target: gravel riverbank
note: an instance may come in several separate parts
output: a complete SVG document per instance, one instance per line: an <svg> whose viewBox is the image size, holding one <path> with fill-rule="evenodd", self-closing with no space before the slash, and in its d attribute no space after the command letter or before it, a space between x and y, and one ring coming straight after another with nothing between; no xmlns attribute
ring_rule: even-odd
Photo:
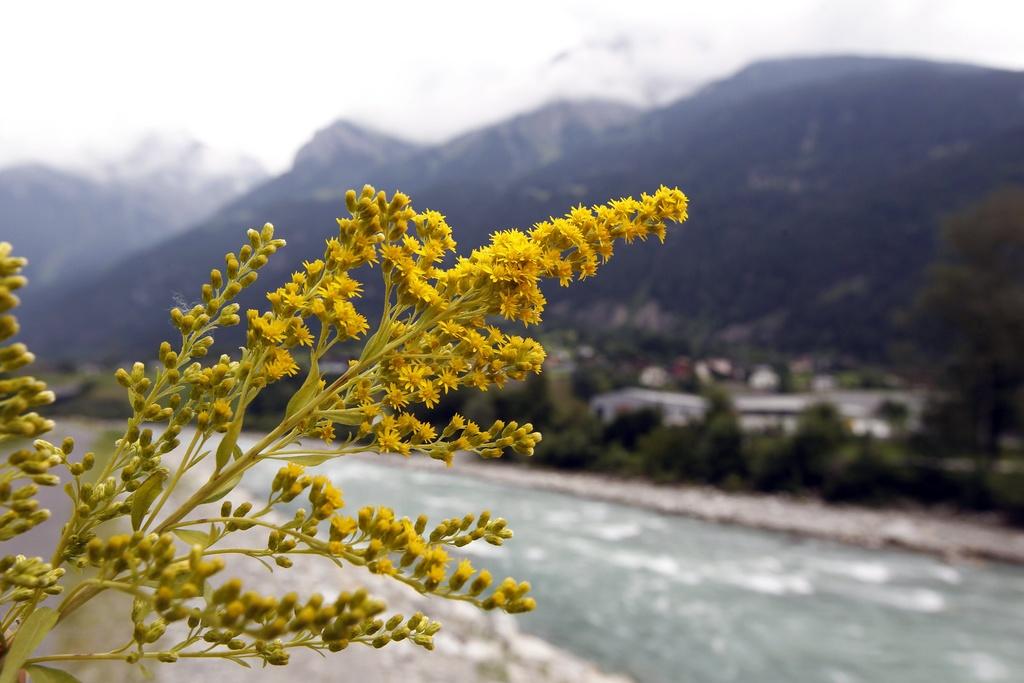
<svg viewBox="0 0 1024 683"><path fill-rule="evenodd" d="M643 481L613 478L596 474L567 472L482 462L473 457L463 456L457 460L451 471L509 485L546 490L598 500L645 508L667 514L683 515L708 521L832 540L870 548L893 547L933 554L948 560L992 560L1024 564L1024 531L977 515L955 515L949 512L920 509L871 508L830 504L819 500L778 495L725 492L708 487L677 485L658 485ZM445 470L443 464L423 459L400 460L372 455L361 455L387 464Z"/></svg>

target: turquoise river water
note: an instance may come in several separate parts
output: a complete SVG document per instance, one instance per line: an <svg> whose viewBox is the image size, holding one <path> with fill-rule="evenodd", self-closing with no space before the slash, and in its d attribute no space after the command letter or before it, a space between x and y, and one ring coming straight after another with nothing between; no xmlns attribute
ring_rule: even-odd
<svg viewBox="0 0 1024 683"><path fill-rule="evenodd" d="M1024 680L1024 569L996 564L949 565L928 556L892 551L869 550L669 516L641 509L486 482L456 473L386 466L361 459L332 464L331 477L343 487L347 505L386 504L411 517L423 511L435 519L488 509L508 519L516 537L502 548L469 546L475 565L490 567L499 578L507 574L532 581L539 608L519 618L521 627L610 670L627 674L643 683L716 683L730 681L826 683L939 683Z"/></svg>

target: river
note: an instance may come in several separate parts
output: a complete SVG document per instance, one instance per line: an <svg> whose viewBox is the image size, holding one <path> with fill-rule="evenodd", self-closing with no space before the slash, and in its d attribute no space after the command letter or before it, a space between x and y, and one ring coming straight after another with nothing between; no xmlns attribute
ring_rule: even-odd
<svg viewBox="0 0 1024 683"><path fill-rule="evenodd" d="M344 490L347 507L384 503L409 516L427 512L434 520L487 509L507 518L516 536L502 548L469 546L475 565L489 567L499 578L506 574L531 581L539 604L535 612L517 618L522 628L613 671L629 674L641 683L714 683L730 681L829 683L1024 681L1024 568L996 564L949 565L928 556L888 550L870 550L670 516L641 509L482 481L456 473L387 466L355 458L330 464L330 475ZM246 483L260 491L259 472Z"/></svg>

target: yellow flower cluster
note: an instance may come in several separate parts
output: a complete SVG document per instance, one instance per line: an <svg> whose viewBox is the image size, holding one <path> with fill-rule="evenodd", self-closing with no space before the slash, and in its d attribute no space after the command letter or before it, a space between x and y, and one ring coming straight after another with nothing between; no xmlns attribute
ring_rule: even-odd
<svg viewBox="0 0 1024 683"><path fill-rule="evenodd" d="M68 438L58 447L42 439L35 439L31 446L16 449L0 467L0 541L6 542L46 521L51 515L35 498L41 486L56 486L60 479L50 470L66 463L80 473L92 466L91 453L83 463L69 464L68 457L75 444ZM34 357L23 344L13 343L0 348L0 442L15 439L31 439L51 430L54 424L31 409L54 402L54 395L44 383L30 376L19 376L12 374L33 362ZM63 591L58 582L65 572L40 558L16 554L0 556L0 602L23 603L43 594L55 595ZM11 245L0 241L0 343L18 333L18 320L9 312L20 303L14 292L27 284L20 272L26 263L25 259L11 256Z"/></svg>
<svg viewBox="0 0 1024 683"><path fill-rule="evenodd" d="M53 422L43 418L29 409L51 403L55 400L53 393L47 390L45 383L28 376L13 377L9 374L33 362L34 357L23 344L15 343L0 348L0 441L12 438L32 438L53 428ZM7 312L19 304L19 299L13 292L26 284L26 279L19 273L26 263L26 259L10 256L11 244L0 241L0 343L17 334L19 328L16 318Z"/></svg>
<svg viewBox="0 0 1024 683"><path fill-rule="evenodd" d="M186 621L188 630L186 642L202 642L205 653L221 651L232 658L262 659L266 664L283 665L288 662L287 648L299 643L306 648L336 651L343 649L351 642L360 642L380 647L392 641L409 640L428 649L433 647L432 637L441 626L418 613L408 620L400 615L391 616L386 622L378 618L385 609L384 603L370 597L362 590L352 593L342 592L330 603L318 592L302 603L294 592L279 599L244 590L241 580L232 579L216 588L207 585L211 578L224 570L222 559L205 560L201 545L194 545L185 557L178 557L173 536L137 533L112 536L105 541L94 539L87 545L87 561L98 570L100 581L125 573L156 584L151 607L157 618L146 621L150 610L135 608L133 612L135 651L124 656L130 662L149 657L165 662L174 662L180 657L175 649L147 653L145 647L160 640L170 623ZM279 639L284 636L290 637L286 644Z"/></svg>
<svg viewBox="0 0 1024 683"><path fill-rule="evenodd" d="M529 231L509 230L494 233L489 245L476 250L467 258L461 258L453 268L438 274L439 289L443 294L478 297L484 301L484 313L533 324L540 322L545 302L539 286L542 278L555 278L565 287L575 278L580 279L594 275L600 263L612 257L615 240L620 239L628 243L652 234L664 241L667 221L684 222L687 218L687 198L680 190L661 187L653 195L643 194L640 200L622 199L589 209L578 207L565 216L539 223Z"/></svg>
<svg viewBox="0 0 1024 683"><path fill-rule="evenodd" d="M244 590L239 580L211 585L232 556L288 569L299 555L317 555L339 566L355 565L405 584L418 591L514 614L535 608L528 583L508 578L498 582L453 550L478 541L500 546L513 535L505 520L485 513L444 520L428 531L426 516L412 520L382 506L345 514L343 493L327 478L304 469L353 452L420 453L450 464L458 451L496 458L509 450L530 456L542 436L529 424L498 420L486 428L455 414L444 426L432 424L427 413L450 391L500 387L541 371L546 353L536 340L504 331L494 319L530 325L539 322L546 302L540 287L546 279L566 284L592 276L613 253L616 242L666 236L666 222L687 220L687 199L679 190L662 187L652 194L573 211L523 230L498 231L487 245L457 259L451 229L440 212L414 210L406 194L387 195L368 186L346 194L347 218L341 218L323 253L267 295L270 310L241 312L237 298L285 241L275 238L273 226L248 231L248 244L229 254L202 286L202 303L170 311L181 340L161 343L155 370L139 362L115 375L128 394L131 416L98 473L83 477L97 462L91 453L72 463L70 439L57 446L41 439L14 451L0 469L0 540L7 540L49 517L34 498L39 487L59 483L53 468L64 467L73 479L64 486L73 503L50 562L15 554L0 558L0 631L37 639L104 590L120 591L133 597L131 640L107 653L29 656L36 645L9 649L0 662L0 678L11 681L19 668L53 660L102 659L175 661L186 657L221 657L244 665L248 659L283 665L294 647L335 652L354 642L379 647L405 639L429 649L440 626L422 615L383 617L384 604L359 591L327 599L317 593L302 601L292 592L276 598ZM33 360L22 344L0 348L0 440L37 437L53 425L31 410L54 399L41 381L10 374ZM379 265L383 281L380 321L340 376L323 375L330 354L370 332L369 319L355 307L365 288L353 273ZM240 439L247 409L268 384L304 373L276 427L252 440ZM10 257L10 245L0 244L0 343L17 332L17 322L6 312L16 304L24 260ZM225 500L249 470L265 460L283 461L265 504ZM209 360L214 330L244 321L247 341L237 358L225 355ZM94 567L95 573L68 592L53 610L41 602L61 592L65 564ZM252 528L267 532L265 545L229 547L223 539ZM130 522L133 533L109 534L105 521ZM203 516L199 509L220 500L220 516ZM187 493L179 490L203 470L202 483ZM325 450L309 447L307 436L325 441ZM295 512L288 520L277 514L287 504Z"/></svg>
<svg viewBox="0 0 1024 683"><path fill-rule="evenodd" d="M336 514L343 506L342 494L325 477L305 475L303 466L289 464L279 470L272 483L270 502L293 500L308 489L309 508L300 507L292 521L295 531L272 529L268 538L268 552L280 566L291 566L286 555L306 549L322 552L340 561L365 566L373 573L388 575L422 592L465 599L486 609L498 608L510 613L529 611L536 605L532 598L526 597L530 584L507 579L487 597L481 596L493 582L490 573L485 570L478 573L469 560L462 560L454 568L446 547L462 547L479 539L497 546L513 536L504 519L492 519L489 512L444 521L427 534L427 517L421 516L415 522L406 517L398 518L392 509L385 507L363 507L355 517ZM322 526L327 526L327 539L322 538Z"/></svg>
<svg viewBox="0 0 1024 683"><path fill-rule="evenodd" d="M587 209L578 207L565 216L539 223L528 231L508 230L495 233L490 243L445 269L440 264L456 247L444 217L436 211L414 212L407 196L396 192L391 198L367 185L359 195L349 190L345 201L352 217L338 219L339 236L328 240L323 259L309 262L282 287L267 295L272 309L264 313L249 310L250 342L271 345L263 372L271 380L295 373L297 368L289 348L310 344L312 364L336 343L359 336L368 329L366 318L357 312L352 301L362 293L362 285L348 273L353 268L379 262L384 280L384 308L381 323L346 376L327 391L325 381L316 375L319 402L302 423L302 433L333 442L338 426L359 428L355 436L374 436L369 446L382 452L422 451L449 460L429 429L405 412L415 406L435 407L444 394L465 386L484 390L540 372L546 353L536 340L506 333L487 321L492 315L529 324L539 322L546 302L540 288L543 279L557 279L562 285L591 276L613 253L615 240L630 242L653 235L664 240L667 222L687 220L687 198L680 190L661 187L656 192ZM314 317L321 322L319 341L314 345L306 323Z"/></svg>

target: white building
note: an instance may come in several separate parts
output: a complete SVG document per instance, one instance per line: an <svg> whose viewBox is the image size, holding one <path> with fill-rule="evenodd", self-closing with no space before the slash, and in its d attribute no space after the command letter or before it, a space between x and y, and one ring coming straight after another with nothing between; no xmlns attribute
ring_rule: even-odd
<svg viewBox="0 0 1024 683"><path fill-rule="evenodd" d="M907 407L911 423L920 415L923 407L923 396L913 392L864 390L793 394L759 394L737 395L732 398L742 429L754 432L778 429L787 432L795 431L801 413L814 405L825 403L834 405L854 434L871 436L884 439L893 436L891 425L879 415L881 406L888 401L902 404ZM624 413L650 408L660 412L664 423L670 425L684 425L703 416L706 410L706 400L699 395L635 388L629 388L598 395L590 401L591 408L605 423Z"/></svg>
<svg viewBox="0 0 1024 683"><path fill-rule="evenodd" d="M670 378L668 372L660 366L652 365L642 369L639 375L638 380L641 385L645 387L654 388L664 387L668 382Z"/></svg>
<svg viewBox="0 0 1024 683"><path fill-rule="evenodd" d="M777 372L767 365L759 365L751 373L748 379L748 384L752 389L760 391L773 391L777 390L780 384L780 378Z"/></svg>
<svg viewBox="0 0 1024 683"><path fill-rule="evenodd" d="M651 390L642 388L627 388L598 395L591 399L590 404L591 410L605 422L610 422L620 415L645 409L652 409L661 413L663 423L670 425L684 425L694 419L698 419L703 416L706 409L705 401L702 397L692 394Z"/></svg>

